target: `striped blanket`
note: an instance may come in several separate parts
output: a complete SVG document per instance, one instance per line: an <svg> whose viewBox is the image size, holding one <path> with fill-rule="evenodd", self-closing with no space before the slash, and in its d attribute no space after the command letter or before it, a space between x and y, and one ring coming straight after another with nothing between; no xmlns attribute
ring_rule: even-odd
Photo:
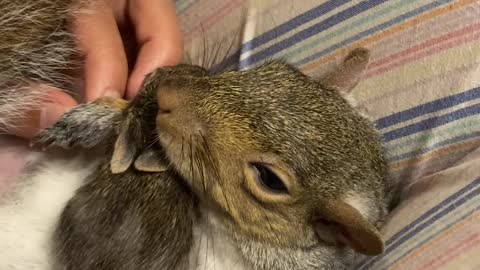
<svg viewBox="0 0 480 270"><path fill-rule="evenodd" d="M319 76L339 61L352 48L362 46L372 50L372 60L362 82L351 95L357 101L359 110L372 117L383 136L392 179L403 186L402 202L391 216L383 231L387 238L385 255L373 258L360 258L356 269L480 269L480 135L480 0L366 0L362 1L332 0L256 0L176 0L185 37L188 54L192 60L206 62L219 69L248 69L268 59L275 58L286 59L311 76Z"/></svg>

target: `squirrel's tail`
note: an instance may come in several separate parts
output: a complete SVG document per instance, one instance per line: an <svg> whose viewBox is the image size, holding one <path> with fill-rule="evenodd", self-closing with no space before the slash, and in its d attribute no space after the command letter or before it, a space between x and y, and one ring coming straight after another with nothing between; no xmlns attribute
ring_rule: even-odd
<svg viewBox="0 0 480 270"><path fill-rule="evenodd" d="M72 36L67 31L68 21L77 9L76 0L24 0L20 1L0 0L0 128L0 132L6 128L15 125L18 120L23 117L22 112L39 103L44 96L46 87L38 87L39 84L54 86L66 90L71 89L73 81L64 71L71 70L75 62L75 42Z"/></svg>

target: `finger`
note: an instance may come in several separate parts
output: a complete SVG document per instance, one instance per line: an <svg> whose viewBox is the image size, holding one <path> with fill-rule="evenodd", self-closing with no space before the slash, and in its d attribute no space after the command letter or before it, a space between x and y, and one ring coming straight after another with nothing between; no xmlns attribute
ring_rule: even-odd
<svg viewBox="0 0 480 270"><path fill-rule="evenodd" d="M9 128L8 133L21 137L29 139L36 135L39 131L52 125L67 111L71 109L77 105L77 103L72 97L60 90L55 88L50 88L45 96L39 105L26 112L24 117L15 123L14 127Z"/></svg>
<svg viewBox="0 0 480 270"><path fill-rule="evenodd" d="M170 0L132 0L129 4L129 13L135 28L137 41L140 47L140 49L135 66L129 80L127 88L127 97L135 96L138 91L145 76L157 68L163 66L170 66L178 64L182 58L183 50L183 45L182 34L177 20L174 3Z"/></svg>
<svg viewBox="0 0 480 270"><path fill-rule="evenodd" d="M122 41L115 19L112 8L103 1L97 1L89 8L88 12L83 12L78 15L73 24L73 32L77 39L80 49L85 55L85 97L87 102L103 96L123 97L128 77L128 67Z"/></svg>

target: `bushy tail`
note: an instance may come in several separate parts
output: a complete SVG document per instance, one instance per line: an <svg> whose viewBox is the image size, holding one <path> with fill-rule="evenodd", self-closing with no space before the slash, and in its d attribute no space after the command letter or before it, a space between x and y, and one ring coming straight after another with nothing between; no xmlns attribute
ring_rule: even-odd
<svg viewBox="0 0 480 270"><path fill-rule="evenodd" d="M44 96L46 87L38 87L38 84L46 84L67 90L72 88L72 79L63 71L71 69L74 65L76 53L74 40L67 30L67 22L78 8L75 0L0 0L0 133L8 127L14 126L17 121L23 117L22 111L31 108L40 102Z"/></svg>

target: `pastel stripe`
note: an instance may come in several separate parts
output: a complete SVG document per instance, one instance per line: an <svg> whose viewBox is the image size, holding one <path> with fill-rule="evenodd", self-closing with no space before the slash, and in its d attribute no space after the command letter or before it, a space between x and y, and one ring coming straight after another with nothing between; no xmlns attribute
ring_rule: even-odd
<svg viewBox="0 0 480 270"><path fill-rule="evenodd" d="M256 47L258 47L280 36L285 34L294 29L313 20L318 17L331 11L350 1L342 0L330 0L320 5L276 27L253 39L242 44L241 48L223 61L222 66L227 67L234 65L239 65L238 60L241 54L252 50ZM216 65L213 69L218 70L221 69Z"/></svg>
<svg viewBox="0 0 480 270"><path fill-rule="evenodd" d="M475 132L452 138L435 144L429 147L417 149L413 151L409 152L387 159L388 162L393 162L411 158L432 152L439 149L440 148L458 143L464 141L475 138L479 138L480 136L480 130L479 132Z"/></svg>
<svg viewBox="0 0 480 270"><path fill-rule="evenodd" d="M449 223L443 229L436 231L431 235L425 239L417 243L406 251L404 252L402 256L393 261L388 264L388 269L394 270L395 269L402 269L407 262L417 258L417 257L422 255L422 252L432 248L436 248L436 244L444 239L449 237L456 232L463 229L467 226L472 224L480 219L480 213L477 213L479 208L477 208L459 218L454 218L453 216L449 216Z"/></svg>
<svg viewBox="0 0 480 270"><path fill-rule="evenodd" d="M455 209L460 207L467 202L473 197L480 195L480 178L476 179L432 208L427 211L414 221L406 226L386 241L386 248L383 256L386 256L414 235L419 231L424 229L447 213ZM358 270L369 269L380 257L367 258L359 267Z"/></svg>
<svg viewBox="0 0 480 270"><path fill-rule="evenodd" d="M349 0L330 0L304 13L299 15L292 19L254 38L253 39L242 44L242 52L247 52L268 42L278 37L315 19L349 2Z"/></svg>
<svg viewBox="0 0 480 270"><path fill-rule="evenodd" d="M413 62L418 61L423 58L428 57L437 53L459 46L472 42L478 41L480 38L480 33L475 33L474 31L474 35L470 35L457 37L458 39L448 42L444 42L437 44L431 48L425 51L404 58L399 61L386 66L375 69L368 72L364 78L369 78L375 76L377 76L390 71L395 68L397 68ZM472 34L473 31L466 33L468 34ZM480 30L477 24L477 29L474 30Z"/></svg>
<svg viewBox="0 0 480 270"><path fill-rule="evenodd" d="M305 44L300 47L287 51L280 56L288 59L293 59L300 54L318 47L319 44L325 43L336 37L344 35L349 31L358 27L369 23L390 12L394 10L399 9L409 4L418 1L416 0L404 0L389 6L388 6L383 9L374 12L370 14L366 14L357 20L332 32L325 36L321 36L319 32L319 38L315 38L311 41Z"/></svg>
<svg viewBox="0 0 480 270"><path fill-rule="evenodd" d="M480 118L475 115L474 116L468 117L462 119L448 124L436 129L431 132L423 132L394 141L390 142L386 144L392 153L399 153L406 150L415 148L415 146L420 147L428 147L440 141L446 140L446 139L463 135L480 130ZM414 122L412 121L408 121L407 123ZM427 114L428 118L431 115ZM456 110L455 108L450 111ZM424 119L421 116L420 119Z"/></svg>
<svg viewBox="0 0 480 270"><path fill-rule="evenodd" d="M430 3L401 15L398 16L386 22L380 24L346 39L321 51L318 52L308 57L293 63L297 66L302 66L308 63L334 51L340 48L344 47L357 41L363 38L371 35L377 32L379 32L392 26L402 22L408 19L416 16L427 11L438 7L453 0L444 0L440 1L437 1Z"/></svg>
<svg viewBox="0 0 480 270"><path fill-rule="evenodd" d="M428 270L431 269L437 269L442 266L450 262L455 258L459 256L468 250L479 244L480 244L480 234L474 234L468 241L459 243L452 249L447 252L449 253L444 253L444 256L434 260L430 261L429 264L425 265L426 268L419 268L422 269Z"/></svg>
<svg viewBox="0 0 480 270"><path fill-rule="evenodd" d="M184 13L185 12L196 3L196 0L183 0L181 1L177 0L176 2L175 0L176 10L179 15L180 15Z"/></svg>
<svg viewBox="0 0 480 270"><path fill-rule="evenodd" d="M410 47L402 51L385 57L379 60L369 63L369 70L371 70L385 65L398 59L417 52L429 47L435 46L442 42L444 42L469 33L477 30L480 28L480 24L473 24L475 25L470 25L461 29L458 29L445 34L425 41L416 45Z"/></svg>
<svg viewBox="0 0 480 270"><path fill-rule="evenodd" d="M417 44L429 39L434 38L459 29L472 24L478 22L477 18L480 11L480 6L476 5L469 5L438 16L432 19L424 21L415 26L396 33L376 42L369 47L373 53L372 61L376 61L380 57L387 57L395 53L406 50L417 45ZM396 14L400 14L400 11L394 11L393 15L389 15L392 17ZM397 42L401 40L403 42Z"/></svg>
<svg viewBox="0 0 480 270"><path fill-rule="evenodd" d="M480 119L475 119L473 116L472 119L466 119L466 121L457 121L461 123L454 123L443 129L438 130L434 133L422 133L418 136L411 136L399 143L393 143L385 145L386 149L386 157L389 163L400 161L407 158L413 158L416 156L439 150L437 149L444 146L442 142L446 142L450 140L454 140L459 137L464 138L463 140L467 140L472 138L476 138L476 132L480 130ZM421 151L421 153L412 154L412 157L408 154L416 151ZM450 143L445 143L446 145L450 145ZM456 143L452 141L452 144Z"/></svg>
<svg viewBox="0 0 480 270"><path fill-rule="evenodd" d="M479 147L480 141L476 138L472 138L474 139L467 140L451 145L438 149L432 152L427 154L414 157L410 159L390 163L390 170L396 170L407 169L411 170L412 168L419 167L424 163L443 155L450 155L461 151L465 151L469 149L474 149Z"/></svg>
<svg viewBox="0 0 480 270"><path fill-rule="evenodd" d="M429 119L424 120L414 124L384 133L382 137L384 142L387 142L403 137L423 131L444 125L453 121L474 115L480 114L480 105L473 105L447 114L433 117Z"/></svg>
<svg viewBox="0 0 480 270"><path fill-rule="evenodd" d="M365 99L360 102L362 107L371 107L377 104L383 104L383 102L396 99L400 94L411 94L412 96L416 94L415 92L422 87L426 85L433 85L437 82L443 79L453 80L453 79L458 77L465 73L475 69L475 68L480 62L475 62L471 63L465 63L465 65L461 65L448 70L444 73L426 74L419 80L417 80L412 83L400 85L399 87L395 87L384 92L380 95L374 96L370 95ZM399 112L380 118L375 121L400 113ZM408 119L400 121L402 122L408 121ZM407 110L402 110L403 112Z"/></svg>
<svg viewBox="0 0 480 270"><path fill-rule="evenodd" d="M400 153L405 153L413 149L417 150L426 148L433 147L440 142L457 137L474 133L480 130L480 118L476 117L470 117L449 124L437 129L433 132L426 133L426 132L407 137L404 139L386 144L387 150L387 155L388 159L392 159Z"/></svg>
<svg viewBox="0 0 480 270"><path fill-rule="evenodd" d="M284 39L281 43L277 43L244 59L240 60L239 65L241 69L242 69L256 62L264 60L276 53L286 49L301 41L310 37L320 32L330 28L339 23L387 1L388 0L366 0L368 1L363 1L358 4L340 12L320 22L297 33L288 38Z"/></svg>
<svg viewBox="0 0 480 270"><path fill-rule="evenodd" d="M389 170L390 176L395 182L404 183L406 178L407 180L414 188L416 183L421 183L424 178L446 170L462 162L463 159L470 154L477 151L479 146L478 140L475 145L471 144L469 148L464 147L463 149L455 148L455 152L452 151L449 155L436 156L417 166L417 164L413 163L409 167L405 167L400 170L395 170L390 167ZM461 181L465 178L471 177L473 172L471 171L466 171L465 176L461 179L456 179ZM457 182L452 182L452 185L458 185ZM467 166L474 166L470 162Z"/></svg>
<svg viewBox="0 0 480 270"><path fill-rule="evenodd" d="M322 64L338 57L346 51L350 51L356 47L366 47L368 45L411 27L412 27L424 21L429 20L436 17L462 7L476 2L476 0L460 0L444 7L432 10L432 11L420 15L410 20L398 25L385 30L375 35L373 35L361 41L350 46L345 47L323 58L318 58L314 61L302 67L301 71L306 72L317 67ZM438 1L437 4L441 4Z"/></svg>
<svg viewBox="0 0 480 270"><path fill-rule="evenodd" d="M213 12L212 14L199 24L185 33L184 34L185 38L187 42L197 36L203 33L204 32L200 30L204 30L209 28L214 24L220 20L225 16L234 10L238 6L242 4L244 0L232 0L234 1L229 1L218 9Z"/></svg>
<svg viewBox="0 0 480 270"><path fill-rule="evenodd" d="M451 107L473 100L480 99L480 87L476 87L478 88L471 89L467 91L452 95L423 104L401 112L396 113L391 115L377 120L375 123L376 128L383 129L387 127L392 126L405 121L410 120L425 114L431 113L445 109Z"/></svg>
<svg viewBox="0 0 480 270"><path fill-rule="evenodd" d="M476 55L480 55L480 43L476 42L453 48L425 59L420 60L394 72L384 73L383 75L368 79L359 84L353 93L359 104L368 99L376 99L383 96L390 95L395 96L395 98L390 98L385 102L396 107L385 109L379 104L369 103L369 109L376 115L378 115L377 119L384 117L396 112L407 110L420 102L424 103L449 95L456 94L457 92L475 88L480 86L480 80L473 76L477 69L476 63L480 61ZM415 100L411 100L412 97L421 98L420 101ZM458 84L458 81L462 81L463 90ZM464 76L469 75L468 81ZM466 71L461 74L461 70ZM437 78L433 81L431 78Z"/></svg>

